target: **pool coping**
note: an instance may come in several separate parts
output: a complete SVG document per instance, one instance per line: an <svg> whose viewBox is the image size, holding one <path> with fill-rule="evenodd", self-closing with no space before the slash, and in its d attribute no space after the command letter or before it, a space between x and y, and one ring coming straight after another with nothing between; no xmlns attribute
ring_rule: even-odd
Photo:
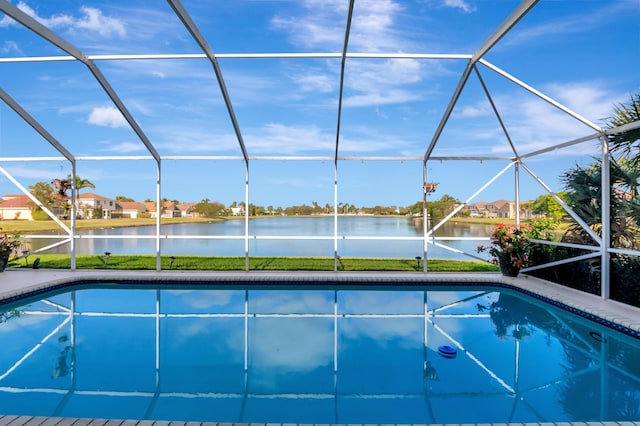
<svg viewBox="0 0 640 426"><path fill-rule="evenodd" d="M441 283L448 285L462 285L485 284L516 289L528 295L548 302L640 339L640 308L614 301L523 274L516 277L505 277L498 273L400 272L354 272L226 271L166 271L92 270L6 269L0 276L0 303L7 303L51 290L79 284L104 282L137 283L149 282L154 283L173 283L188 282L202 284L231 284L272 285L276 283L287 285L302 285L316 283L344 285L369 285L373 287L393 284L417 285Z"/></svg>

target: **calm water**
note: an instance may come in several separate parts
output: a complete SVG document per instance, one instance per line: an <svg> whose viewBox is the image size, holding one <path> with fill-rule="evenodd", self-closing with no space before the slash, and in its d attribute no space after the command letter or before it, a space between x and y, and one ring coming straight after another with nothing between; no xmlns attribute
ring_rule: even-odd
<svg viewBox="0 0 640 426"><path fill-rule="evenodd" d="M7 311L0 322L0 414L81 417L271 423L475 423L616 421L640 419L640 341L509 291L486 288L442 288L378 290L341 290L328 288L300 290L222 288L180 288L109 289L83 289L44 298ZM443 344L458 349L455 358L446 358L438 353Z"/></svg>
<svg viewBox="0 0 640 426"><path fill-rule="evenodd" d="M249 251L252 256L333 256L333 239L312 241L275 239L276 240L261 239L266 237L281 236L297 237L301 236L334 237L334 223L331 217L316 218L277 217L250 220L249 231ZM340 217L338 223L338 235L350 237L359 236L395 237L423 237L422 220L402 218L354 217ZM412 258L423 255L423 241L357 240L341 239L338 243L338 254L347 257L371 257ZM162 239L162 253L170 255L244 256L244 239ZM107 251L116 254L155 254L155 241L151 239L128 240L124 239L79 239L77 251L82 254L101 254ZM243 220L231 220L226 222L207 224L184 224L163 226L161 233L172 236L202 236L243 237L245 224ZM437 236L470 237L485 237L489 235L491 226L474 224L448 224L437 231ZM126 235L151 236L155 234L155 227L136 227L80 231L83 236ZM463 255L430 245L429 258L469 259ZM443 242L457 249L473 253L480 241L450 241ZM52 241L39 240L33 242L34 250ZM69 252L65 245L52 251L58 253Z"/></svg>

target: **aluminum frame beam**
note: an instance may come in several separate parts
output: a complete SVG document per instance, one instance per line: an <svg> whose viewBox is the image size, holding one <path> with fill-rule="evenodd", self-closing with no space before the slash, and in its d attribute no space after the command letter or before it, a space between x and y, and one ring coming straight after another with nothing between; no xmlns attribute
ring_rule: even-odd
<svg viewBox="0 0 640 426"><path fill-rule="evenodd" d="M354 4L354 0L350 0L345 31L344 42L341 57L341 63L339 85L338 104L336 128L335 143L335 163L337 164L339 149L339 145L341 125L343 98L345 75L346 55L347 55L351 25L353 14Z"/></svg>
<svg viewBox="0 0 640 426"><path fill-rule="evenodd" d="M472 58L472 54L450 54L428 53L386 53L382 52L362 53L319 52L315 53L221 53L215 54L215 58L222 59L334 59L346 58L351 59L425 59L448 60L468 60ZM129 60L192 59L207 59L207 54L191 54L178 53L174 54L130 54L108 55L85 55L89 59L94 61L109 60ZM61 62L78 60L73 56L61 56L17 57L0 58L0 63L43 62Z"/></svg>
<svg viewBox="0 0 640 426"><path fill-rule="evenodd" d="M179 0L167 0L177 16L180 19L200 48L205 54L207 58L212 64L219 87L222 95L239 144L246 162L248 162L248 154L229 94L218 62L214 52L197 26Z"/></svg>
<svg viewBox="0 0 640 426"><path fill-rule="evenodd" d="M503 37L535 6L539 0L524 0L509 16L485 42L475 51L470 63L474 64L479 60Z"/></svg>

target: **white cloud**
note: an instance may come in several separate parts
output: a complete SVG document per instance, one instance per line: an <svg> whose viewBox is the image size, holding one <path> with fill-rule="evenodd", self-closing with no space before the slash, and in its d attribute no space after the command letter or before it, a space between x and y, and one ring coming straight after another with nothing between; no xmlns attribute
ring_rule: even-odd
<svg viewBox="0 0 640 426"><path fill-rule="evenodd" d="M335 148L335 137L333 133L325 133L319 128L315 126L288 126L281 124L272 123L267 125L251 134L245 135L245 140L252 153L267 153L278 152L284 154L293 154L312 151L330 151Z"/></svg>
<svg viewBox="0 0 640 426"><path fill-rule="evenodd" d="M505 123L516 123L511 133L528 140L541 140L562 142L596 132L577 119L540 99L522 94L500 95L496 101L499 106L499 110L505 114ZM615 99L608 90L602 87L596 82L581 82L577 83L552 83L542 86L541 91L551 98L571 111L598 125L602 124L600 119L607 115Z"/></svg>
<svg viewBox="0 0 640 426"><path fill-rule="evenodd" d="M123 23L118 19L106 16L99 9L88 7L82 7L80 10L81 14L78 18L67 14L58 14L47 17L39 15L37 11L31 7L24 1L19 1L16 7L29 16L51 29L74 30L86 30L97 33L103 36L111 36L124 37L126 34L126 29ZM0 27L8 26L16 22L7 16L3 16L2 20L0 20Z"/></svg>
<svg viewBox="0 0 640 426"><path fill-rule="evenodd" d="M7 55L11 53L18 55L22 55L23 54L18 45L15 41L7 40L6 40L0 48L0 53Z"/></svg>
<svg viewBox="0 0 640 426"><path fill-rule="evenodd" d="M463 117L481 117L490 115L492 113L488 107L488 105L476 105L474 106L467 106L463 107L461 111L458 112L454 110L454 116Z"/></svg>
<svg viewBox="0 0 640 426"><path fill-rule="evenodd" d="M597 132L577 119L533 95L520 91L494 93L493 99L509 134L518 152L522 154L546 148ZM436 155L457 155L461 152L494 155L511 155L512 153L505 136L487 102L482 100L474 104L459 106L460 110L456 108L443 133L443 137L438 143ZM624 94L613 93L602 84L596 81L565 83L548 83L540 87L541 92L571 111L597 125L602 125L602 119L608 115L613 105L620 100L624 100ZM555 151L557 156L572 156L585 154L585 144L581 144ZM447 141L459 141L452 145Z"/></svg>
<svg viewBox="0 0 640 426"><path fill-rule="evenodd" d="M347 90L343 105L357 107L386 104L399 104L419 100L425 95L420 92L406 87L421 81L423 77L423 63L410 59L390 59L382 62L376 61L356 62L350 63L347 78Z"/></svg>
<svg viewBox="0 0 640 426"><path fill-rule="evenodd" d="M115 35L119 37L125 37L126 31L124 24L120 20L110 17L104 16L99 9L87 7L82 7L81 12L85 15L75 20L74 25L76 28L85 29L94 32L96 32L103 36Z"/></svg>
<svg viewBox="0 0 640 426"><path fill-rule="evenodd" d="M419 100L420 98L419 93L408 90L388 90L386 91L372 92L351 96L346 96L342 104L346 107L362 107L375 105L394 104L402 103Z"/></svg>
<svg viewBox="0 0 640 426"><path fill-rule="evenodd" d="M346 20L346 1L308 1L304 3L305 9L303 13L297 16L276 16L271 19L272 28L286 31L294 44L309 48L318 47L335 51L341 51L344 43ZM401 3L388 0L362 0L355 3L354 18L350 32L349 46L351 50L374 51L395 50L402 46L407 46L407 41L398 39L394 34L392 27L397 16L403 9Z"/></svg>
<svg viewBox="0 0 640 426"><path fill-rule="evenodd" d="M516 45L522 45L533 41L547 43L553 43L559 37L565 37L569 34L587 33L597 31L597 28L604 28L613 20L617 20L619 14L627 10L631 13L637 10L637 2L633 1L620 1L616 2L603 2L601 7L585 13L582 8L575 8L576 13L572 15L564 15L554 20L546 21L540 24L526 27L517 26L509 35L505 40L505 44Z"/></svg>
<svg viewBox="0 0 640 426"><path fill-rule="evenodd" d="M397 3L389 0L369 0L367 1L357 2L354 11L354 17L358 17L352 24L350 39L350 48L366 51L394 50L407 45L403 41L398 39L393 32L393 25L397 16L403 9L401 3Z"/></svg>
<svg viewBox="0 0 640 426"><path fill-rule="evenodd" d="M60 170L54 167L50 166L43 166L42 164L38 164L38 167L28 166L13 166L7 167L7 171L15 178L20 178L31 179L35 181L44 181L49 182L52 176L66 175L66 173L60 173Z"/></svg>
<svg viewBox="0 0 640 426"><path fill-rule="evenodd" d="M0 18L0 28L5 27L16 24L16 21L6 15L3 15L1 20Z"/></svg>
<svg viewBox="0 0 640 426"><path fill-rule="evenodd" d="M139 151L147 151L147 149L143 146L141 142L140 143L128 142L117 143L119 144L104 143L108 145L108 147L102 150L107 152L128 153Z"/></svg>
<svg viewBox="0 0 640 426"><path fill-rule="evenodd" d="M422 99L427 93L408 86L424 81L428 77L448 73L440 61L429 61L409 59L368 60L359 59L347 61L344 106L357 107L407 103ZM406 10L403 3L390 0L360 0L355 5L349 39L349 52L379 52L410 51L418 48L415 44L416 32L425 30L407 25L407 17L401 14ZM273 28L287 33L292 43L303 48L320 48L324 51L341 51L344 45L346 8L346 2L305 1L301 12L296 15L274 17L271 22ZM296 84L298 96L314 93L329 93L336 90L339 83L339 68L329 66L338 62L328 62L327 69L322 71L311 67L307 69L299 68L289 76ZM401 20L403 25L397 26Z"/></svg>
<svg viewBox="0 0 640 426"><path fill-rule="evenodd" d="M100 126L105 126L114 128L118 128L127 127L128 124L125 119L122 115L119 110L111 106L105 107L98 107L93 109L90 114L88 120L89 124L94 124Z"/></svg>
<svg viewBox="0 0 640 426"><path fill-rule="evenodd" d="M233 300L234 291L219 290L215 291L185 290L167 290L167 292L180 299L181 301L195 309L209 309L227 305Z"/></svg>
<svg viewBox="0 0 640 426"><path fill-rule="evenodd" d="M306 92L314 92L327 93L336 89L338 84L337 80L334 76L318 71L308 70L292 77L296 82L300 89Z"/></svg>
<svg viewBox="0 0 640 426"><path fill-rule="evenodd" d="M447 7L460 9L466 13L476 12L476 7L468 2L463 0L444 0L444 5Z"/></svg>

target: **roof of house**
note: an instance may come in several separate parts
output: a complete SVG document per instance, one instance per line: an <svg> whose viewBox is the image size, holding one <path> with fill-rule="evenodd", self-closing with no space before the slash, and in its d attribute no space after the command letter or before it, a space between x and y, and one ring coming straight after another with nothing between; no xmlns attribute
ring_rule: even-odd
<svg viewBox="0 0 640 426"><path fill-rule="evenodd" d="M93 193L81 193L83 194L78 194L77 198L87 200L96 200L113 201L113 199L95 194Z"/></svg>
<svg viewBox="0 0 640 426"><path fill-rule="evenodd" d="M0 202L0 208L28 208L28 204L31 200L27 195L23 194L8 194L3 196Z"/></svg>
<svg viewBox="0 0 640 426"><path fill-rule="evenodd" d="M490 204L494 206L499 209L509 204L509 201L505 200L497 200L486 204Z"/></svg>
<svg viewBox="0 0 640 426"><path fill-rule="evenodd" d="M189 202L185 203L181 203L176 206L182 211L185 211L191 209L195 207L196 203L192 202Z"/></svg>
<svg viewBox="0 0 640 426"><path fill-rule="evenodd" d="M139 202L121 201L117 203L120 207L121 209L126 210L138 210L143 209L147 210L147 207L145 203Z"/></svg>

